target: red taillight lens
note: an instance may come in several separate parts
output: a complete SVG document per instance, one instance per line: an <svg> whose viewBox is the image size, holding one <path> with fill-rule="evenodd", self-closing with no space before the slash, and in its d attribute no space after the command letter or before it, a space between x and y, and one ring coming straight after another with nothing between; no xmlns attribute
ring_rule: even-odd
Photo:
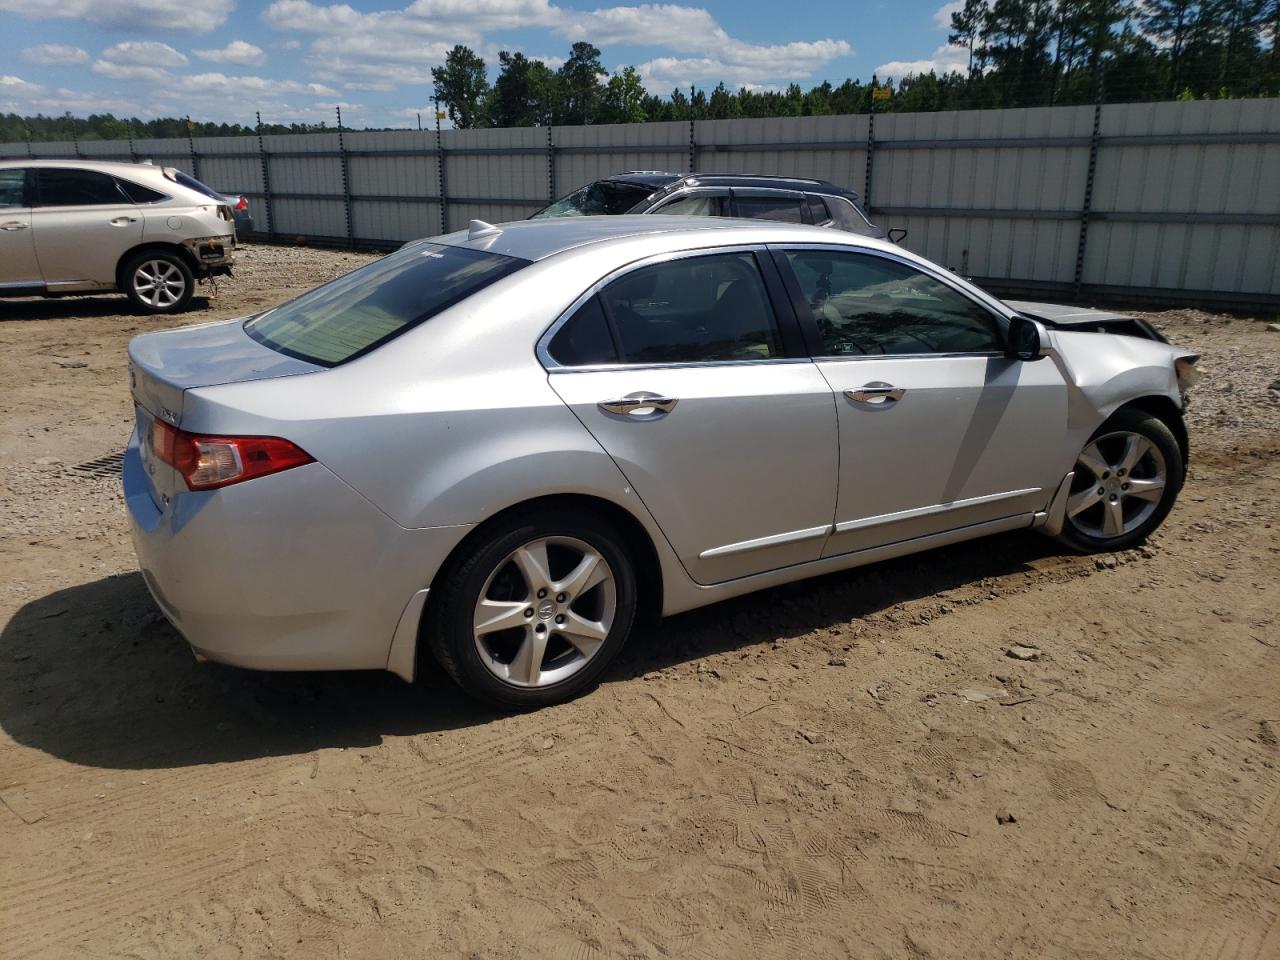
<svg viewBox="0 0 1280 960"><path fill-rule="evenodd" d="M247 200L245 197L241 196L235 206L235 210L240 211L248 211L248 206Z"/></svg>
<svg viewBox="0 0 1280 960"><path fill-rule="evenodd" d="M227 437L192 434L178 429L160 420L154 420L152 428L151 447L157 457L177 470L191 490L215 489L313 462L314 458L288 440L272 437Z"/></svg>

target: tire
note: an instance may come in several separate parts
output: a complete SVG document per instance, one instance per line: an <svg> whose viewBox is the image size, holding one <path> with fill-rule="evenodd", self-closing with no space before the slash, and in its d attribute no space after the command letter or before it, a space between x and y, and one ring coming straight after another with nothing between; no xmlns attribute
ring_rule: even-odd
<svg viewBox="0 0 1280 960"><path fill-rule="evenodd" d="M1143 542L1166 518L1184 482L1185 468L1181 450L1171 429L1155 415L1136 408L1121 409L1096 430L1077 459L1062 531L1057 539L1074 550L1085 553L1125 550Z"/></svg>
<svg viewBox="0 0 1280 960"><path fill-rule="evenodd" d="M121 279L124 291L138 311L150 314L173 314L185 310L194 295L195 279L192 269L181 255L163 250L141 251L128 259L121 271Z"/></svg>
<svg viewBox="0 0 1280 960"><path fill-rule="evenodd" d="M637 608L637 576L624 539L606 520L593 513L540 509L514 516L481 534L450 561L435 583L423 627L426 646L449 675L470 695L505 710L527 710L567 701L591 688L619 653L631 631Z"/></svg>

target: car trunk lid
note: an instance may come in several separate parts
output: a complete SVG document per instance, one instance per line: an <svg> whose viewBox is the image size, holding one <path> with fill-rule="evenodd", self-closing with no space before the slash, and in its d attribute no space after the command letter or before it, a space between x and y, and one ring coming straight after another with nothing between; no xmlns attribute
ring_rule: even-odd
<svg viewBox="0 0 1280 960"><path fill-rule="evenodd" d="M242 318L139 335L130 342L128 350L130 387L135 406L135 420L143 466L149 478L153 499L162 510L175 491L186 487L171 466L160 460L152 446L157 419L174 427L181 427L186 391L193 388L317 372L325 368L275 352L252 339L244 330Z"/></svg>

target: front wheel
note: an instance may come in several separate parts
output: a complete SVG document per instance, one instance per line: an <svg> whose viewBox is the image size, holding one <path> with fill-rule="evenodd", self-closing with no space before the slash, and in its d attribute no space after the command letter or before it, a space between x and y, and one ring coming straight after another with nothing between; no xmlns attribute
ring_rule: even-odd
<svg viewBox="0 0 1280 960"><path fill-rule="evenodd" d="M122 271L125 292L136 307L145 312L155 314L166 314L179 312L186 308L194 295L195 279L190 267L180 255L160 250L143 251L126 263Z"/></svg>
<svg viewBox="0 0 1280 960"><path fill-rule="evenodd" d="M635 616L638 582L623 538L602 518L589 514L574 518L540 510L514 519L483 536L444 571L434 590L425 624L426 642L440 664L469 694L505 709L529 709L566 701L591 687L616 656L630 632Z"/></svg>
<svg viewBox="0 0 1280 960"><path fill-rule="evenodd" d="M1059 540L1081 552L1113 551L1130 548L1146 539L1167 516L1182 485L1185 469L1181 450L1170 428L1156 416L1136 408L1118 411L1096 432L1078 456L1067 502L1065 521Z"/></svg>

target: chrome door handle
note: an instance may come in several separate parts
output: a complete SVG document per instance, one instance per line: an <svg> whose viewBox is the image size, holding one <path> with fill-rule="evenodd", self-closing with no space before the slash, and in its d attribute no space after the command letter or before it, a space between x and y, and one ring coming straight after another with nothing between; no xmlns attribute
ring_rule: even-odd
<svg viewBox="0 0 1280 960"><path fill-rule="evenodd" d="M605 412L624 415L638 419L652 419L672 411L678 403L678 399L657 395L634 395L612 400L602 401L597 406Z"/></svg>
<svg viewBox="0 0 1280 960"><path fill-rule="evenodd" d="M859 388L845 390L845 396L853 401L880 407L891 405L901 399L905 392L905 388L898 388L880 381L867 384Z"/></svg>
<svg viewBox="0 0 1280 960"><path fill-rule="evenodd" d="M114 226L124 226L137 221L137 217L130 217L122 216L113 219L109 222Z"/></svg>
<svg viewBox="0 0 1280 960"><path fill-rule="evenodd" d="M0 230L11 231L9 232L27 229L29 225L27 223L19 221L11 221L0 224Z"/></svg>

